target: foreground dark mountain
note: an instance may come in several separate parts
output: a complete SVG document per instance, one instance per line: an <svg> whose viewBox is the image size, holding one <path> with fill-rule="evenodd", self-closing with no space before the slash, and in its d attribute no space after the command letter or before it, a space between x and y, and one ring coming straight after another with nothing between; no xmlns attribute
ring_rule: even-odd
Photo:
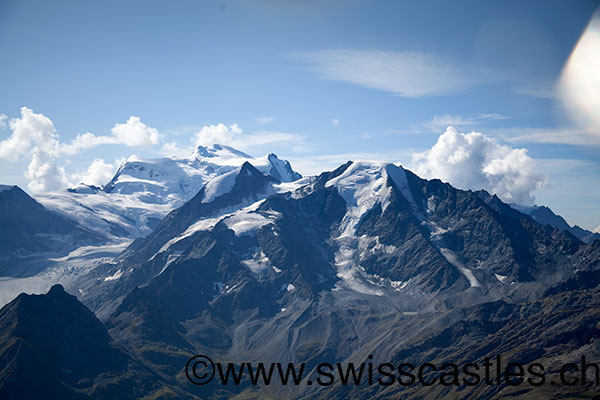
<svg viewBox="0 0 600 400"><path fill-rule="evenodd" d="M159 383L159 378L134 361L122 350L113 343L104 325L84 306L74 296L68 295L60 285L56 285L45 295L27 295L23 294L0 310L0 398L13 399L59 399L100 398L132 398L153 393L177 393Z"/></svg>
<svg viewBox="0 0 600 400"><path fill-rule="evenodd" d="M598 357L597 282L600 255L599 242L587 245L568 232L538 222L485 193L458 190L437 180L428 181L392 164L355 162L292 186L282 187L247 163L233 173L228 190L205 187L190 201L166 217L152 234L133 243L116 261L99 267L77 283L83 299L108 325L112 336L151 369L175 385L194 394L216 398L237 393L284 398L410 397L431 397L459 390L462 398L489 398L519 389L522 395L543 397L576 390L558 386L524 387L491 386L437 388L336 385L326 388L315 386L227 386L210 385L198 388L181 379L187 355L205 354L224 362L305 362L309 371L321 362L363 361L371 354L376 362L475 361L501 353L512 361L566 362L584 352L591 357Z"/></svg>
<svg viewBox="0 0 600 400"><path fill-rule="evenodd" d="M10 186L0 185L0 271L2 275L18 275L22 273L15 265L23 258L39 256L54 256L65 254L74 249L84 245L101 244L107 240L101 235L93 232L78 225L75 221L48 210L33 199L17 186Z"/></svg>

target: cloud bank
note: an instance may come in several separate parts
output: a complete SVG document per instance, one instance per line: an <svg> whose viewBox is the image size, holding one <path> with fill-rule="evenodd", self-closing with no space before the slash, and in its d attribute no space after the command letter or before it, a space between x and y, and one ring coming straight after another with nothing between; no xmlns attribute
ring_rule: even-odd
<svg viewBox="0 0 600 400"><path fill-rule="evenodd" d="M112 135L102 136L97 136L89 132L78 136L69 144L61 142L53 123L49 118L26 107L21 107L21 117L8 120L8 124L11 134L7 139L0 141L0 160L9 160L13 161L25 159L29 160L29 164L24 176L30 180L28 187L32 192L42 192L62 189L70 184L64 169L60 164L64 155L74 155L96 146L106 144L121 144L132 147L143 147L158 144L160 136L158 131L142 123L139 117L131 116L126 122L121 124L117 123L111 130ZM105 183L110 178L107 171L112 170L113 166L98 159L92 162L85 173L71 175L78 182L93 184ZM5 116L0 119L2 126L7 125Z"/></svg>
<svg viewBox="0 0 600 400"><path fill-rule="evenodd" d="M535 199L533 193L536 189L545 185L547 178L536 171L534 160L527 154L527 150L523 148L515 148L497 143L495 140L477 132L461 133L452 127L448 127L446 131L441 135L431 149L413 155L412 168L419 176L430 179L437 178L449 183L458 188L475 190L484 189L491 193L495 193L504 201L526 205L533 204Z"/></svg>

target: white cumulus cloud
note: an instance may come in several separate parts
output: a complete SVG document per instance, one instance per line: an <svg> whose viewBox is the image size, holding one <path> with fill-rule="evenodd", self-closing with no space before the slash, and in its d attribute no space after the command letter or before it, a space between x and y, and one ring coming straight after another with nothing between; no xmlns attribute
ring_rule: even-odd
<svg viewBox="0 0 600 400"><path fill-rule="evenodd" d="M70 144L61 144L61 151L67 154L71 155L76 154L82 151L95 147L99 145L108 144L115 144L117 143L114 137L106 136L97 136L89 132L82 134L78 134L75 139L74 138Z"/></svg>
<svg viewBox="0 0 600 400"><path fill-rule="evenodd" d="M43 115L34 113L32 110L26 107L21 107L21 118L15 118L10 120L8 124L12 133L7 139L0 141L0 159L9 159L14 160L30 154L28 153L34 148L42 149L48 152L55 153L58 151L58 135L51 120Z"/></svg>
<svg viewBox="0 0 600 400"><path fill-rule="evenodd" d="M131 115L125 123L117 123L111 130L112 135L106 135L98 136L89 132L77 135L75 139L69 144L63 144L60 149L67 154L75 154L99 145L110 144L121 144L132 147L146 147L158 144L160 140L160 135L157 129L150 127L143 123L139 117Z"/></svg>
<svg viewBox="0 0 600 400"><path fill-rule="evenodd" d="M21 107L21 118L11 119L8 124L12 133L8 138L0 142L0 159L14 160L31 157L25 176L30 180L29 189L35 191L55 190L63 187L67 182L64 169L56 165L56 161L60 154L59 138L51 120L43 115L35 113L27 107Z"/></svg>
<svg viewBox="0 0 600 400"><path fill-rule="evenodd" d="M505 201L526 205L534 202L534 190L543 186L546 181L546 177L537 171L534 160L527 154L527 148L514 148L501 144L479 132L461 133L452 127L448 127L431 149L413 155L412 168L418 175L430 179L437 178L450 183L454 186L463 189L483 189L496 194Z"/></svg>
<svg viewBox="0 0 600 400"><path fill-rule="evenodd" d="M81 183L91 185L102 186L108 182L114 176L115 170L115 164L106 163L103 159L94 159L85 172L72 174L72 179L77 183Z"/></svg>
<svg viewBox="0 0 600 400"><path fill-rule="evenodd" d="M148 126L141 122L140 118L135 116L130 116L126 123L120 124L115 124L111 131L117 142L133 147L138 146L144 147L146 146L158 144L159 140L159 133L157 129Z"/></svg>
<svg viewBox="0 0 600 400"><path fill-rule="evenodd" d="M219 122L217 125L213 125L203 126L195 135L195 144L197 145L208 146L214 144L231 144L237 140L243 133L236 123L229 126Z"/></svg>
<svg viewBox="0 0 600 400"><path fill-rule="evenodd" d="M29 164L24 174L30 181L27 187L34 192L38 192L62 189L68 185L64 167L59 165L65 161L62 156L77 154L84 150L103 144L119 144L144 147L158 144L160 140L160 134L157 130L142 123L139 117L131 116L126 122L121 124L117 123L111 130L111 135L97 136L89 132L78 135L70 144L62 143L53 123L49 118L26 107L22 107L20 117L10 119L6 122L8 118L2 114L0 118L0 129L7 124L11 132L10 136L0 142L0 160L29 160ZM86 173L81 176L93 184L106 177L109 164L95 160Z"/></svg>
<svg viewBox="0 0 600 400"><path fill-rule="evenodd" d="M167 142L161 146L161 151L164 155L168 156L185 157L189 156L194 150L192 146L181 146L175 142Z"/></svg>
<svg viewBox="0 0 600 400"><path fill-rule="evenodd" d="M63 189L68 183L66 177L64 168L57 165L56 162L56 158L44 149L36 147L32 151L32 158L25 175L30 181L28 185L29 189L35 192L42 192Z"/></svg>

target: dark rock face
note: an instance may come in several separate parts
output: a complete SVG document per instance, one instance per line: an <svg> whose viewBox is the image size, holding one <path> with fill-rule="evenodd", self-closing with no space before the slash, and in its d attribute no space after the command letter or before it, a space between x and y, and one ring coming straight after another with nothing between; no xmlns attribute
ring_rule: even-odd
<svg viewBox="0 0 600 400"><path fill-rule="evenodd" d="M46 295L21 295L0 310L0 358L2 367L0 371L0 397L30 399L39 398L56 399L87 398L90 394L96 397L135 396L136 391L147 392L158 386L152 380L153 376L135 363L124 352L114 345L104 325L83 305L73 296L66 293L61 285L54 285Z"/></svg>
<svg viewBox="0 0 600 400"><path fill-rule="evenodd" d="M3 185L0 196L0 269L6 269L17 259L44 252L51 253L55 255L67 252L83 245L100 244L105 242L105 238L99 235L79 226L73 221L46 209L17 186L8 187Z"/></svg>

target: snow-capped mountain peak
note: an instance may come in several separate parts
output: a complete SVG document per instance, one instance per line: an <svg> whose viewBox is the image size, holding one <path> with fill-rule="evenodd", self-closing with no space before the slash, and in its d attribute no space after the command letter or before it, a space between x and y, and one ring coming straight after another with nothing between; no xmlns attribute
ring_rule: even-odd
<svg viewBox="0 0 600 400"><path fill-rule="evenodd" d="M390 163L367 161L355 161L350 164L342 174L329 180L325 185L327 187L334 186L352 210L350 214L360 218L360 216L373 207L376 202L381 202L384 210L389 193L388 178L391 179L402 193L409 201L413 202L411 194L407 189L407 181L404 169L395 165ZM347 227L351 228L358 222L356 221Z"/></svg>
<svg viewBox="0 0 600 400"><path fill-rule="evenodd" d="M212 201L223 194L230 192L233 187L235 183L236 177L240 174L241 167L238 167L211 180L206 184L204 188L204 192L205 196L202 200L203 203L207 203Z"/></svg>
<svg viewBox="0 0 600 400"><path fill-rule="evenodd" d="M326 182L325 187L335 187L346 203L347 209L339 227L339 235L332 238L338 247L335 256L335 265L338 270L338 276L347 287L362 293L376 295L383 295L383 291L377 288L372 288L365 277L361 266L356 263L356 253L359 246L359 239L357 233L357 227L364 216L379 203L384 211L389 204L392 188L389 183L390 179L410 203L415 204L409 189L405 172L403 168L390 163L366 161L354 161L342 173Z"/></svg>
<svg viewBox="0 0 600 400"><path fill-rule="evenodd" d="M259 158L253 157L230 146L215 144L210 146L198 146L190 156L181 158L175 157L165 157L150 159L144 159L134 155L128 158L118 169L114 176L102 189L84 185L65 191L42 194L36 197L41 203L54 210L71 216L76 216L79 222L112 236L138 237L148 234L168 212L182 205L194 196L206 185L206 203L231 188L239 170L245 163L249 163L262 173L270 176L281 182L290 182L300 179L301 175L294 171L288 161L282 160L272 153Z"/></svg>

